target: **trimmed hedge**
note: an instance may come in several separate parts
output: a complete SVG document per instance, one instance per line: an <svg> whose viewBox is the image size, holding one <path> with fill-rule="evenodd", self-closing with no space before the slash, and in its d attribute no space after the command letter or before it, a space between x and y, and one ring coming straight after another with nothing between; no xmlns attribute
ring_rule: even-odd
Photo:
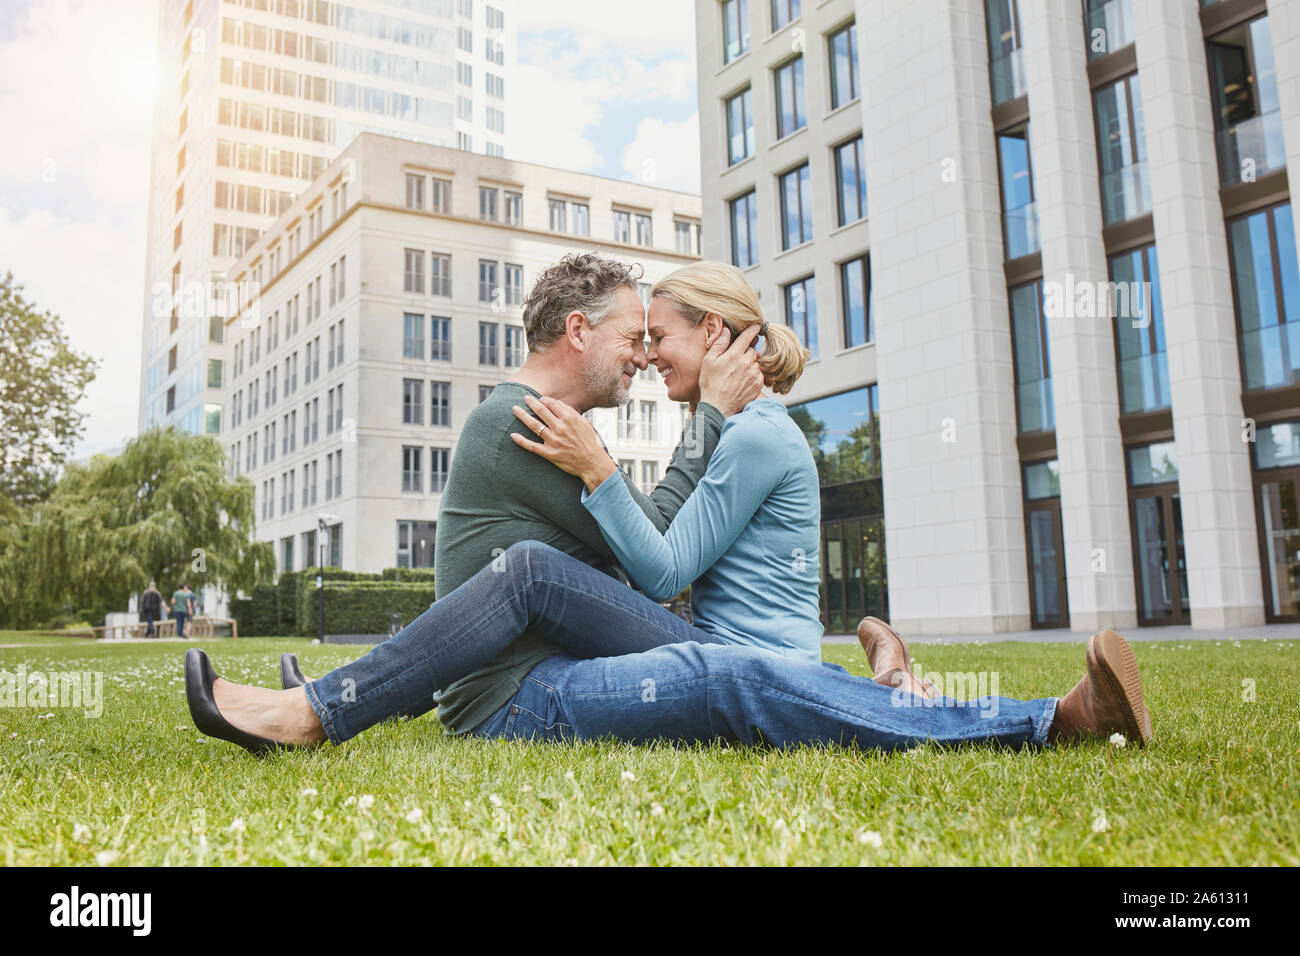
<svg viewBox="0 0 1300 956"><path fill-rule="evenodd" d="M388 634L390 614L400 613L402 626L409 624L433 604L435 597L432 586L424 583L359 582L351 584L324 588L326 634Z"/></svg>
<svg viewBox="0 0 1300 956"><path fill-rule="evenodd" d="M260 585L252 589L250 598L233 598L230 602L230 614L238 623L238 631L241 636L251 637L260 636L277 636L282 633L279 628L279 588L275 585Z"/></svg>
<svg viewBox="0 0 1300 956"><path fill-rule="evenodd" d="M383 581L393 581L426 582L431 585L434 580L434 568L393 568L386 568L380 573Z"/></svg>
<svg viewBox="0 0 1300 956"><path fill-rule="evenodd" d="M297 579L297 590L294 601L296 612L293 618L294 628L284 633L302 636L316 636L318 628L318 608L316 592L316 569L309 569L301 572L295 572ZM323 572L327 596L332 588L347 587L362 584L379 583L380 579L378 574L349 571L328 567ZM329 615L329 605L327 597L326 616L326 633L387 633L387 623L379 632L360 632L344 631L333 627Z"/></svg>

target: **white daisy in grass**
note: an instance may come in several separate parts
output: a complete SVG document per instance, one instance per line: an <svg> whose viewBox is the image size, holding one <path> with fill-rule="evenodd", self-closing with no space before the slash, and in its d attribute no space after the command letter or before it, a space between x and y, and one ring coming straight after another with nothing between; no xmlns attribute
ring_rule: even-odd
<svg viewBox="0 0 1300 956"><path fill-rule="evenodd" d="M857 842L862 845L880 849L883 845L883 838L879 832L871 830L858 831L857 838Z"/></svg>
<svg viewBox="0 0 1300 956"><path fill-rule="evenodd" d="M1092 830L1095 833L1107 832L1109 826L1107 816L1103 808L1095 808L1093 813Z"/></svg>
<svg viewBox="0 0 1300 956"><path fill-rule="evenodd" d="M663 806L657 802L651 804L650 813L652 817L656 817L664 815L665 811Z"/></svg>
<svg viewBox="0 0 1300 956"><path fill-rule="evenodd" d="M625 770L621 772L620 779L625 782L634 782L637 778L633 772Z"/></svg>
<svg viewBox="0 0 1300 956"><path fill-rule="evenodd" d="M351 806L357 802L357 798L355 795L351 795L346 798L343 805L346 807Z"/></svg>
<svg viewBox="0 0 1300 956"><path fill-rule="evenodd" d="M92 834L90 827L84 824L78 824L73 827L72 838L74 842L85 843L91 838Z"/></svg>
<svg viewBox="0 0 1300 956"><path fill-rule="evenodd" d="M494 793L489 795L488 800L491 805L495 808L503 807L503 802L500 796Z"/></svg>
<svg viewBox="0 0 1300 956"><path fill-rule="evenodd" d="M419 808L414 808L405 815L406 821L413 824L419 823L423 817L423 811Z"/></svg>
<svg viewBox="0 0 1300 956"><path fill-rule="evenodd" d="M364 794L357 800L357 805L360 810L368 810L374 805L375 799L373 795L368 794Z"/></svg>
<svg viewBox="0 0 1300 956"><path fill-rule="evenodd" d="M1113 746L1121 748L1125 746L1127 741L1124 734L1117 732L1109 736L1109 741Z"/></svg>
<svg viewBox="0 0 1300 956"><path fill-rule="evenodd" d="M570 771L566 771L564 779L569 782L572 782L576 779L573 770L568 770Z"/></svg>
<svg viewBox="0 0 1300 956"><path fill-rule="evenodd" d="M105 850L97 853L95 857L96 864L100 866L107 866L112 864L118 860L121 854L114 850Z"/></svg>
<svg viewBox="0 0 1300 956"><path fill-rule="evenodd" d="M229 832L237 834L245 832L247 828L245 822L242 817L234 819L228 828Z"/></svg>
<svg viewBox="0 0 1300 956"><path fill-rule="evenodd" d="M318 796L318 789L311 787L306 787L301 790L299 794L300 797L309 799Z"/></svg>

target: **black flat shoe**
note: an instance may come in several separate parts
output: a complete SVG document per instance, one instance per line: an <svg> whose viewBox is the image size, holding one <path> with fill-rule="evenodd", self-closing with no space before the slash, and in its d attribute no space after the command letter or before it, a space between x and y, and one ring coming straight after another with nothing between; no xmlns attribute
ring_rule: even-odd
<svg viewBox="0 0 1300 956"><path fill-rule="evenodd" d="M304 685L310 681L302 672L295 654L286 652L280 658L280 673L282 688L286 690L296 688Z"/></svg>
<svg viewBox="0 0 1300 956"><path fill-rule="evenodd" d="M278 742L247 733L230 724L221 714L215 703L213 692L213 685L218 676L205 652L197 648L192 648L186 651L185 666L186 696L192 718L199 731L208 736L234 743L259 756L272 751L296 749L296 745Z"/></svg>

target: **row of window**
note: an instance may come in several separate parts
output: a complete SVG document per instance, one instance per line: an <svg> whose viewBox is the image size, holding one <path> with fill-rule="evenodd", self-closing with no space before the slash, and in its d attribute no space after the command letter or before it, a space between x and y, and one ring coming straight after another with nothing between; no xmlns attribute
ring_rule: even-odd
<svg viewBox="0 0 1300 956"><path fill-rule="evenodd" d="M812 207L813 198L810 165L806 160L797 166L775 176L776 200L780 213L780 247L785 251L814 239ZM852 139L831 148L835 177L836 228L867 217L867 205L862 135L858 134ZM753 188L729 201L728 206L731 234L731 260L736 267L747 268L759 262L758 209L757 188Z"/></svg>
<svg viewBox="0 0 1300 956"><path fill-rule="evenodd" d="M441 493L445 487L449 470L449 464L451 449L446 447L429 447L428 469L429 479L426 487L424 476L424 446L412 446L404 445L401 449L401 492Z"/></svg>
<svg viewBox="0 0 1300 956"><path fill-rule="evenodd" d="M314 528L301 534L303 561L303 567L310 567L322 563L330 567L342 567L342 547L343 525L339 523L328 527L328 533L323 541L318 542L318 534ZM281 571L295 571L294 552L294 537L290 535L281 539Z"/></svg>
<svg viewBox="0 0 1300 956"><path fill-rule="evenodd" d="M246 438L235 442L231 447L233 475L250 472L258 467L275 461L277 456L277 431L279 436L278 453L283 456L296 451L297 437L297 409L284 413L281 419L269 421L259 432L255 427ZM342 384L326 391L326 437L344 429ZM320 401L318 397L304 403L302 410L304 414L302 441L304 448L319 439ZM232 420L231 429L238 427L238 423ZM259 434L261 455L259 462Z"/></svg>
<svg viewBox="0 0 1300 956"><path fill-rule="evenodd" d="M298 508L309 508L317 504L317 494L319 470L319 459L303 463L301 468L294 468L263 480L260 484L260 516L263 521L290 514ZM343 453L340 449L325 455L326 468L323 492L324 500L328 501L342 497ZM302 476L301 497L297 497L297 475L300 470ZM276 495L277 479L280 488L279 511L276 510ZM232 454L236 462L238 450L232 445Z"/></svg>

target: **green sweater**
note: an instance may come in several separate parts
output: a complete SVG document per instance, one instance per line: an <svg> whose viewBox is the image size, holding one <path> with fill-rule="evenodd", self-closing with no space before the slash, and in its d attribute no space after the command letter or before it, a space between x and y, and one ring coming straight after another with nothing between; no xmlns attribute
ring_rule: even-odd
<svg viewBox="0 0 1300 956"><path fill-rule="evenodd" d="M503 382L469 414L460 436L441 503L435 546L435 591L438 599L456 589L512 544L526 540L539 540L625 581L595 520L581 504L582 481L514 444L510 431L534 437L512 414L514 404L526 408L525 395L539 393L518 383ZM439 719L456 733L467 733L513 698L527 673L545 658L564 652L560 647L542 636L526 631L513 645L477 671L445 688L436 697ZM625 477L635 501L660 531L664 531L704 474L725 422L719 410L702 402L687 426L664 477L649 497L643 494Z"/></svg>

